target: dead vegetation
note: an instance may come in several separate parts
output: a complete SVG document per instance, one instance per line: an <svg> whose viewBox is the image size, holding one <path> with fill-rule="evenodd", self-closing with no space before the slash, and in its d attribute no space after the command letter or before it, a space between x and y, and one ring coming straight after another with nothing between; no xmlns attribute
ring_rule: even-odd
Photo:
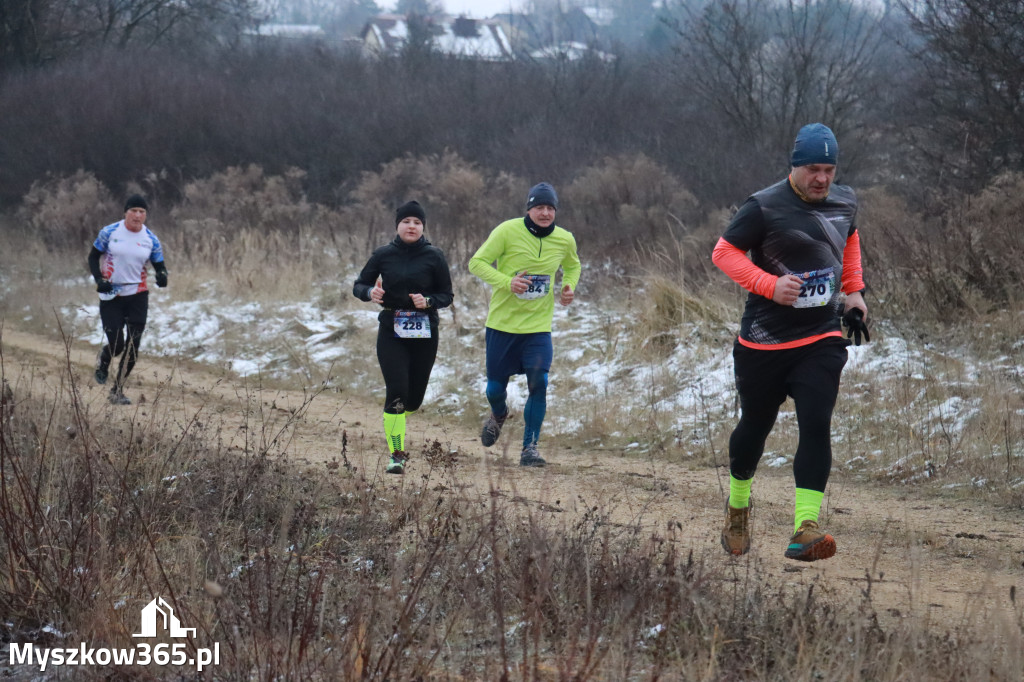
<svg viewBox="0 0 1024 682"><path fill-rule="evenodd" d="M140 608L160 594L185 624L198 630L193 646L220 644L223 661L205 672L212 679L715 679L977 679L978 669L990 680L1017 680L1024 641L1024 607L1015 605L1016 621L973 619L939 632L927 620L882 618L868 583L858 599L848 600L817 586L782 585L761 575L755 563L736 564L724 573L702 555L680 550L675 525L653 532L637 525L611 525L598 504L565 528L499 494L482 503L448 484L462 463L443 443L428 443L420 454L428 473L395 486L351 465L353 443L343 437L337 458L314 469L289 460L290 434L304 406L273 416L262 408L257 385L247 399L247 434L237 447L208 427L202 411L174 421L155 408L172 392L165 385L142 407L121 417L93 410L83 400L70 368L45 392L11 375L0 429L0 599L5 640L52 646L132 646ZM126 674L126 670L101 666L76 670L88 680Z"/></svg>

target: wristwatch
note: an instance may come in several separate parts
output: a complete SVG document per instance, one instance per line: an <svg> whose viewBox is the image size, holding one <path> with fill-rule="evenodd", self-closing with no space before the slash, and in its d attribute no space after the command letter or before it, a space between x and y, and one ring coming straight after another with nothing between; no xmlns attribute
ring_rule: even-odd
<svg viewBox="0 0 1024 682"><path fill-rule="evenodd" d="M424 300L427 308L431 307L432 303L431 302L431 298L429 297L425 297Z"/></svg>

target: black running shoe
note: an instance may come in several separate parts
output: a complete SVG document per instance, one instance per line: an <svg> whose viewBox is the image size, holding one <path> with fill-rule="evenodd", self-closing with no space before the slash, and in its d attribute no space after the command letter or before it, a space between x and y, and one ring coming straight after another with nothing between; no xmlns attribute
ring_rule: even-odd
<svg viewBox="0 0 1024 682"><path fill-rule="evenodd" d="M109 395L108 402L114 405L131 405L131 400L120 391L118 390L112 390Z"/></svg>
<svg viewBox="0 0 1024 682"><path fill-rule="evenodd" d="M520 460L520 466L529 467L542 467L546 465L546 461L539 455L536 444L532 444L523 448Z"/></svg>
<svg viewBox="0 0 1024 682"><path fill-rule="evenodd" d="M101 385L106 383L108 376L108 364L103 362L103 348L101 348L97 357L94 376L97 383Z"/></svg>
<svg viewBox="0 0 1024 682"><path fill-rule="evenodd" d="M483 446L488 447L493 446L500 436L503 425L508 417L508 412L500 418L491 413L485 422L482 429L480 438Z"/></svg>

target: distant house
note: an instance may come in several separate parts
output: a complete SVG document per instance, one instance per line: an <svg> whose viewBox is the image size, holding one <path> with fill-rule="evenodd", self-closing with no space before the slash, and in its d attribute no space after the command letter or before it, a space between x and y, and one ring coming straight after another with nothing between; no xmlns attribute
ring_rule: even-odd
<svg viewBox="0 0 1024 682"><path fill-rule="evenodd" d="M509 37L515 51L519 56L530 57L536 52L548 48L557 49L557 45L566 45L570 43L592 45L604 43L603 24L615 15L612 11L573 7L567 11L549 12L541 14L507 13L494 15L493 20L500 23Z"/></svg>
<svg viewBox="0 0 1024 682"><path fill-rule="evenodd" d="M432 47L439 52L454 56L490 61L510 60L513 56L511 45L500 23L492 20L481 20L462 17L442 16L423 19L431 36ZM406 15L381 14L370 20L361 33L364 49L369 55L380 56L398 54L408 42L410 31Z"/></svg>

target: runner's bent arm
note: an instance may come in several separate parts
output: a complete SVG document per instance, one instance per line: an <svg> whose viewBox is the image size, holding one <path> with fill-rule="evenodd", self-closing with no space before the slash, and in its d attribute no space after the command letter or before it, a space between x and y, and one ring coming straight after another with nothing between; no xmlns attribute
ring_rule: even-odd
<svg viewBox="0 0 1024 682"><path fill-rule="evenodd" d="M766 271L749 260L745 254L760 244L766 231L763 213L756 199L748 198L730 221L724 236L720 238L714 249L712 256L712 262L726 273L732 280L751 293L772 299L779 277Z"/></svg>
<svg viewBox="0 0 1024 682"><path fill-rule="evenodd" d="M513 277L499 272L492 264L502 256L505 250L504 233L495 228L484 243L470 259L468 266L470 272L495 288L504 289L509 288Z"/></svg>
<svg viewBox="0 0 1024 682"><path fill-rule="evenodd" d="M437 309L450 306L454 299L449 267L442 251L437 248L437 257L435 265L434 281L438 291L425 294L429 300L429 307Z"/></svg>
<svg viewBox="0 0 1024 682"><path fill-rule="evenodd" d="M90 270L95 282L98 284L104 281L100 266L100 259L103 253L93 245L88 256L88 262Z"/></svg>
<svg viewBox="0 0 1024 682"><path fill-rule="evenodd" d="M861 309L866 320L867 314L867 307L862 294L865 288L865 284L863 280L863 273L859 234L855 226L847 239L843 255L843 271L841 283L841 289L847 296L845 308L846 312L853 307Z"/></svg>
<svg viewBox="0 0 1024 682"><path fill-rule="evenodd" d="M713 263L717 266L735 282L752 293L771 299L774 293L776 284L779 278L767 272L750 261L744 251L733 245L722 237L715 246L712 256Z"/></svg>
<svg viewBox="0 0 1024 682"><path fill-rule="evenodd" d="M843 254L843 268L841 286L843 292L849 294L862 291L865 287L863 276L862 261L858 229L854 229L847 239Z"/></svg>
<svg viewBox="0 0 1024 682"><path fill-rule="evenodd" d="M360 299L367 302L371 301L370 292L375 286L377 279L380 274L378 252L374 251L369 260L360 273L353 286L353 295Z"/></svg>
<svg viewBox="0 0 1024 682"><path fill-rule="evenodd" d="M561 266L563 271L562 286L568 285L575 292L580 279L582 268L580 260L578 256L577 247L574 237L570 234L569 237L570 243L570 247L562 261Z"/></svg>

